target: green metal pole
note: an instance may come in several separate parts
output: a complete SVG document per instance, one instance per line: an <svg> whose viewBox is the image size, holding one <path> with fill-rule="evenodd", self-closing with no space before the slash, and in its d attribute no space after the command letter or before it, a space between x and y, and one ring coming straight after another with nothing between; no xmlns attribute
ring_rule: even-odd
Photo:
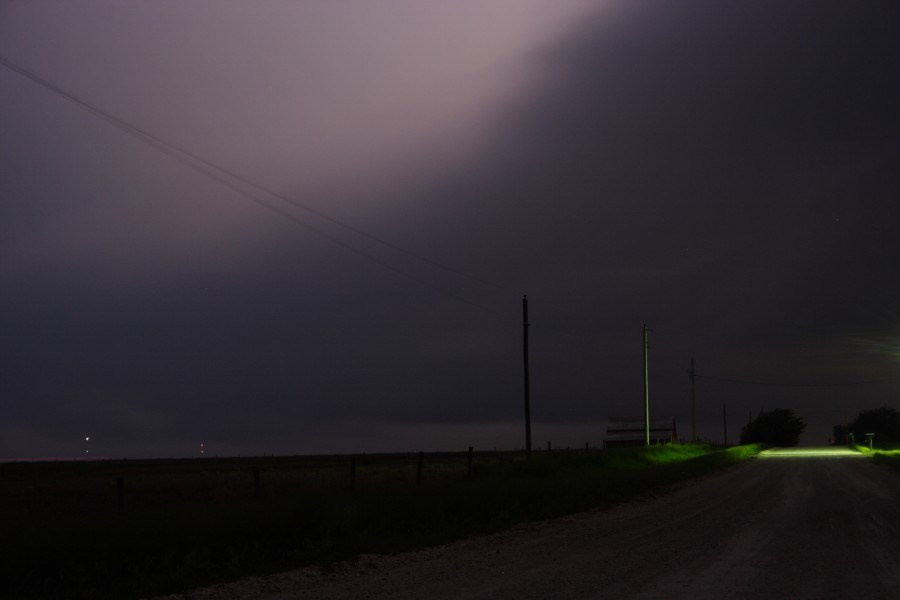
<svg viewBox="0 0 900 600"><path fill-rule="evenodd" d="M695 391L695 377L694 358L691 357L690 379L691 387L691 416L692 430L691 441L696 443L697 439L696 432L696 414Z"/></svg>
<svg viewBox="0 0 900 600"><path fill-rule="evenodd" d="M643 347L644 369L644 409L645 431L645 445L650 446L649 399L649 381L648 358L648 327L644 323L643 330Z"/></svg>
<svg viewBox="0 0 900 600"><path fill-rule="evenodd" d="M526 458L530 459L531 455L531 428L530 395L529 361L528 346L528 329L530 325L528 321L528 306L527 295L523 295L522 303L523 313L523 351L524 373L524 401L525 423L525 444Z"/></svg>

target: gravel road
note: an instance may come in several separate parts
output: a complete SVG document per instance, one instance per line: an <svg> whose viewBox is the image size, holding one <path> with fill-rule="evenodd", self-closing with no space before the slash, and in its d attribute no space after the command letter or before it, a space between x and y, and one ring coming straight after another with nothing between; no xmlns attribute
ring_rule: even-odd
<svg viewBox="0 0 900 600"><path fill-rule="evenodd" d="M875 599L900 598L900 473L889 471L850 451L800 449L770 452L713 475L683 484L652 499L519 527L497 534L478 537L444 546L392 556L364 555L329 569L307 568L262 578L252 578L167 598L171 599L218 600L226 598L278 600L358 598L512 598L747 599L808 599L841 598L859 595Z"/></svg>

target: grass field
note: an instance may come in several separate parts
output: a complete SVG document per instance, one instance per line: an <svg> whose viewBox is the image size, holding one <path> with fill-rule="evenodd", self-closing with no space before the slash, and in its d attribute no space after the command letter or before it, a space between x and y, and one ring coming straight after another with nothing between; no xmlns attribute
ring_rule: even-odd
<svg viewBox="0 0 900 600"><path fill-rule="evenodd" d="M0 596L13 598L133 598L169 593L208 583L341 559L363 552L393 552L502 529L518 522L548 518L626 500L645 492L734 463L758 451L757 446L716 450L704 445L673 445L621 450L537 452L530 461L515 453L475 453L470 474L467 453L425 454L419 483L417 454L341 456L32 463L0 465L0 539Z"/></svg>

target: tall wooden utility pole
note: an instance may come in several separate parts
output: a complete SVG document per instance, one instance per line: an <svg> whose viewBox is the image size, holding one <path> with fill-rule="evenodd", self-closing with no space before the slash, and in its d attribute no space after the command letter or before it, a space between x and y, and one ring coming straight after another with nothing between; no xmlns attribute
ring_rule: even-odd
<svg viewBox="0 0 900 600"><path fill-rule="evenodd" d="M649 391L648 349L648 327L644 323L643 330L643 352L644 374L644 409L645 431L645 445L649 447L650 443Z"/></svg>
<svg viewBox="0 0 900 600"><path fill-rule="evenodd" d="M530 325L528 322L528 310L527 295L523 295L523 351L524 373L524 396L525 418L525 441L526 457L530 460L531 452L531 426L530 403L529 361L528 348L528 328Z"/></svg>
<svg viewBox="0 0 900 600"><path fill-rule="evenodd" d="M691 356L691 364L689 373L691 386L691 398L692 420L692 433L691 440L696 443L697 439L696 432L696 415L695 392L695 377L694 358Z"/></svg>

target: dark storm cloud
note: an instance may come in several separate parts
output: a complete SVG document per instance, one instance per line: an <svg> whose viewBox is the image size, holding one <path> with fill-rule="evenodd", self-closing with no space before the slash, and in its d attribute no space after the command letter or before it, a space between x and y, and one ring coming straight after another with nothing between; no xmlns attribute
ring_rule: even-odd
<svg viewBox="0 0 900 600"><path fill-rule="evenodd" d="M635 11L621 29L602 28L582 37L551 60L560 80L535 106L526 106L510 126L515 141L506 148L512 184L498 189L495 195L512 199L506 217L514 219L533 202L540 226L552 228L556 255L608 269L628 288L638 284L635 275L721 279L721 285L699 284L690 295L722 293L745 297L752 283L769 286L775 310L804 296L839 295L867 280L882 279L892 267L886 253L873 253L874 247L893 248L891 231L897 219L895 177L897 120L891 107L899 92L894 74L898 50L881 18L869 13L869 20L799 3L790 10L737 3L692 3L693 11L669 2Z"/></svg>
<svg viewBox="0 0 900 600"><path fill-rule="evenodd" d="M875 327L885 336L897 335L897 318L886 318L896 301L897 158L898 122L893 106L900 96L895 11L882 5L851 11L845 4L637 3L611 21L602 14L541 58L548 73L545 92L512 103L496 145L481 163L436 192L458 208L456 226L434 220L426 230L450 232L460 244L469 272L484 273L487 260L508 267L489 274L508 286L530 291L536 312L544 299L545 318L581 338L560 343L536 361L547 380L546 394L581 415L628 410L622 399L639 396L639 379L628 384L608 373L626 373L639 356L638 333L642 320L654 324L662 361L672 372L657 388L670 411L684 413L684 403L674 402L683 386L687 357L697 354L707 373L775 382L821 382L893 377L895 367L885 355L860 355L850 339ZM793 390L775 398L814 406L824 394ZM878 386L847 391L863 403L891 396ZM718 399L745 397L757 410L756 391L724 389ZM557 309L576 308L574 318Z"/></svg>
<svg viewBox="0 0 900 600"><path fill-rule="evenodd" d="M888 4L747 2L605 2L549 43L533 47L510 66L525 83L479 112L467 108L454 134L467 142L448 146L446 127L418 140L420 126L401 120L416 142L388 133L396 121L356 119L354 128L300 149L256 110L248 122L266 132L246 145L264 151L269 164L217 131L234 105L262 106L258 90L242 96L232 80L207 76L235 96L208 106L213 116L190 131L218 156L252 166L249 171L365 231L454 270L435 266L286 205L284 209L353 247L354 253L149 149L77 114L78 110L0 72L22 123L2 122L16 145L4 144L3 340L6 454L62 452L89 429L115 452L129 455L178 454L200 438L233 452L399 449L392 442L471 444L461 431L519 420L521 400L521 293L530 297L534 415L542 424L589 422L640 410L640 325L653 326L651 391L655 410L688 420L686 364L696 355L701 374L793 384L891 379L899 365L883 347L900 334L898 299L898 102L900 95L897 9ZM786 405L808 414L823 442L831 423L896 397L897 383L844 388L747 387L706 379L700 386L702 435L716 438L722 402L743 420L748 410ZM185 119L163 92L129 101L117 89L113 106L169 106L152 113L164 129ZM312 184L300 164L340 155L345 148L352 156ZM34 125L43 119L64 132L57 137ZM270 79L257 69L247 70L262 90ZM287 99L270 106L270 116L286 114ZM433 113L413 102L425 123ZM488 72L501 78L503 61ZM428 61L407 66L428 72ZM278 78L283 94L293 83Z"/></svg>

